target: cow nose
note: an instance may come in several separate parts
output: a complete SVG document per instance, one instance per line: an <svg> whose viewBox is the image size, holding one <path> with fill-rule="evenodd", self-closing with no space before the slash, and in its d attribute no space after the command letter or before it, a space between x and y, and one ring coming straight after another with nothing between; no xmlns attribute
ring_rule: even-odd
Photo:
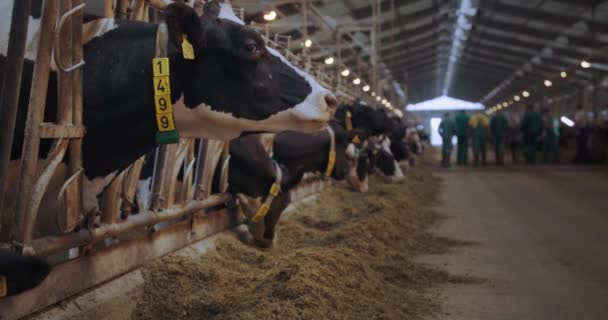
<svg viewBox="0 0 608 320"><path fill-rule="evenodd" d="M333 109L337 108L338 104L337 98L332 94L330 93L326 95L325 95L324 99L329 109Z"/></svg>

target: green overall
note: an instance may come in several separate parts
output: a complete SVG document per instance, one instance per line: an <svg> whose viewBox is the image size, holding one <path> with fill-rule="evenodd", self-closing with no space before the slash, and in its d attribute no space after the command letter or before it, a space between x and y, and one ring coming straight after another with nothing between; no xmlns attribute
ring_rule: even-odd
<svg viewBox="0 0 608 320"><path fill-rule="evenodd" d="M546 163L557 164L559 161L559 123L558 119L550 115L544 115L543 118L544 133L543 148L543 161Z"/></svg>
<svg viewBox="0 0 608 320"><path fill-rule="evenodd" d="M468 160L468 140L469 120L469 116L464 113L459 113L455 118L455 122L457 141L457 163L460 165L465 165Z"/></svg>
<svg viewBox="0 0 608 320"><path fill-rule="evenodd" d="M504 165L505 143L506 138L509 128L509 123L507 117L501 112L497 112L492 118L490 122L490 127L493 141L495 148L496 161L498 165Z"/></svg>
<svg viewBox="0 0 608 320"><path fill-rule="evenodd" d="M523 152L526 163L531 164L536 163L536 150L537 140L538 136L542 133L542 123L541 116L536 112L532 110L528 110L523 115L520 127L523 135Z"/></svg>
<svg viewBox="0 0 608 320"><path fill-rule="evenodd" d="M444 117L439 126L438 131L442 138L442 166L449 166L450 164L451 153L453 148L452 139L455 134L455 123L448 117Z"/></svg>
<svg viewBox="0 0 608 320"><path fill-rule="evenodd" d="M485 165L487 156L487 138L488 134L489 122L488 117L480 113L477 113L471 117L469 123L471 128L472 134L472 142L474 159L476 166L480 162Z"/></svg>

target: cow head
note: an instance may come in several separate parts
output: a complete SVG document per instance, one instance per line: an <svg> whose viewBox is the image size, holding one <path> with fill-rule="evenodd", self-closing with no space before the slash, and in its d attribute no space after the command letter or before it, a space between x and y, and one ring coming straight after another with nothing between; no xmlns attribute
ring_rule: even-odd
<svg viewBox="0 0 608 320"><path fill-rule="evenodd" d="M330 135L328 131L323 131L318 133L308 134L293 132L284 132L276 135L274 141L273 153L278 162L287 165L292 168L296 165L301 165L306 172L319 172L324 174L328 168L331 139ZM349 164L347 156L347 150L355 133L348 132L337 122L332 120L329 124L334 132L336 160L330 177L337 180L343 180L347 175L349 168Z"/></svg>
<svg viewBox="0 0 608 320"><path fill-rule="evenodd" d="M248 135L232 141L230 145L230 156L228 181L229 187L229 191L233 193L240 193L252 198L265 197L276 179L276 167L274 162L260 142L258 137L254 135ZM283 192L287 192L297 185L302 178L303 174L303 169L297 169L290 172L285 167L281 166L282 175L281 188Z"/></svg>
<svg viewBox="0 0 608 320"><path fill-rule="evenodd" d="M237 195L243 210L249 213L254 213L258 210L277 178L277 167L256 135L248 135L232 141L230 145L230 156L228 182L228 191ZM284 166L280 166L281 174L281 192L273 201L267 214L263 220L249 227L249 231L256 245L264 247L270 247L274 238L274 229L282 212L290 202L290 195L289 191L301 181L304 171L300 168L290 171Z"/></svg>
<svg viewBox="0 0 608 320"><path fill-rule="evenodd" d="M337 103L335 97L307 74L292 65L278 52L265 46L264 40L257 31L244 25L234 14L228 4L211 1L205 5L203 15L199 17L194 9L182 4L171 4L165 9L166 21L169 31L169 37L175 48L181 51L183 39L187 38L193 46L195 58L193 60L181 59L178 68L186 80L183 86L184 104L189 110L197 109L196 116L213 120L218 123L218 129L204 135L222 139L234 138L243 132L275 131L292 130L311 132L321 130L329 119L331 110Z"/></svg>
<svg viewBox="0 0 608 320"><path fill-rule="evenodd" d="M0 252L0 286L4 287L6 284L6 290L5 295L14 295L31 289L39 285L47 276L51 269L48 263L40 259L33 257L15 255L7 252Z"/></svg>

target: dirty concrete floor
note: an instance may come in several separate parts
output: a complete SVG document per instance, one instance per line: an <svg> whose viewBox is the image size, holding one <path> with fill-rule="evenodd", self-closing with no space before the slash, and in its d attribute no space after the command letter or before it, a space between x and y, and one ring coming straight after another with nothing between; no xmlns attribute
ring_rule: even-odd
<svg viewBox="0 0 608 320"><path fill-rule="evenodd" d="M448 217L437 230L440 235L472 241L476 244L459 249L448 255L429 257L424 259L446 267L449 271L487 278L487 283L477 286L452 286L442 289L443 313L434 319L496 320L583 319L608 319L608 172L604 169L585 169L573 167L541 167L509 166L504 168L495 167L438 169L437 174L444 179L443 204L439 210Z"/></svg>

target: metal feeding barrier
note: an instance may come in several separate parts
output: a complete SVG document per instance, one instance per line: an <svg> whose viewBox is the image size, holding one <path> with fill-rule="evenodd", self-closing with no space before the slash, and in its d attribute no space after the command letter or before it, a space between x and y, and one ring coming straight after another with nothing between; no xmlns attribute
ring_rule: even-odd
<svg viewBox="0 0 608 320"><path fill-rule="evenodd" d="M227 142L202 139L183 139L177 144L160 147L156 152L149 207L138 203L136 193L145 159L141 158L115 177L99 199L100 212L83 212L82 139L85 133L82 114L82 66L87 62L83 60L83 0L44 1L21 159L14 206L6 210L9 190L0 195L0 247L22 254L44 257L54 265L47 279L38 287L19 295L0 299L1 319L17 319L133 270L152 260L196 242L237 224L239 219L233 209L209 210L231 201L232 195L225 193L212 194L212 184L216 167L227 158ZM305 68L324 85L335 91L351 92L336 86L337 72L328 72L322 64L311 64L310 59L291 51L291 38L267 32L265 37L268 45L277 49L296 65ZM23 63L23 49L25 45L30 1L15 1L15 17L26 18L25 24L15 20L15 30L11 30L8 58ZM145 0L118 0L116 8L106 6L106 14L148 21L150 11ZM57 122L53 123L44 122L45 106L52 63L57 66L58 88ZM292 194L294 202L315 193L329 184L318 179L306 179ZM8 177L15 168L8 163L12 141L1 145L2 156L8 158L0 163L1 186L6 187ZM57 190L49 190L49 185L67 155L68 161L65 176ZM36 224L49 216L55 219L56 231L40 234L35 230ZM50 139L53 143L47 159L39 159L40 139ZM2 93L17 108L19 89L12 88ZM40 205L51 194L57 210L49 213ZM18 83L21 76L20 70L12 81ZM153 13L151 20L155 21L158 13Z"/></svg>

